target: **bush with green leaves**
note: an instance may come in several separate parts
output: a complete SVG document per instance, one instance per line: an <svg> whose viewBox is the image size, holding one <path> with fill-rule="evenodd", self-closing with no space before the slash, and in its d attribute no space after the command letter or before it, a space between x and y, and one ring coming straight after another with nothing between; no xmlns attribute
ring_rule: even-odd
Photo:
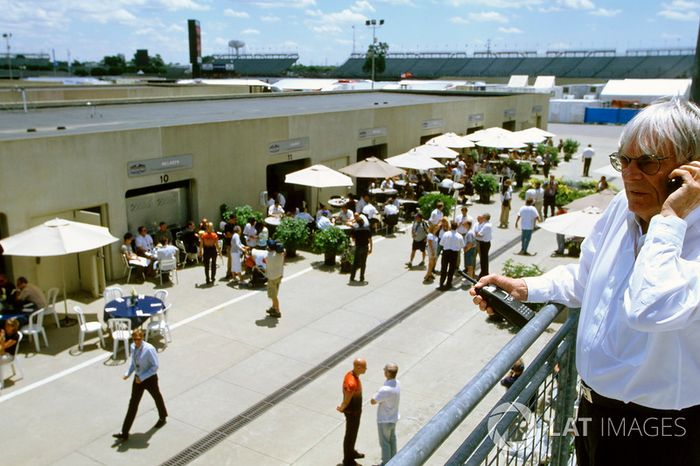
<svg viewBox="0 0 700 466"><path fill-rule="evenodd" d="M442 201L445 207L444 213L450 213L456 202L454 198L451 196L440 193L429 193L423 195L418 201L421 214L427 219L435 208L438 202Z"/></svg>
<svg viewBox="0 0 700 466"><path fill-rule="evenodd" d="M233 212L238 220L238 224L244 225L250 217L254 217L258 223L264 219L264 215L260 212L254 210L251 206L247 205L234 207Z"/></svg>
<svg viewBox="0 0 700 466"><path fill-rule="evenodd" d="M557 194L555 200L556 206L563 206L575 200L596 193L596 181L581 181L565 180L560 178L555 180L558 185ZM543 185L543 181L534 177L530 178L524 189L520 191L519 196L520 199L525 199L526 189L533 188L536 181L538 181Z"/></svg>
<svg viewBox="0 0 700 466"><path fill-rule="evenodd" d="M563 141L563 150L566 161L569 161L573 155L575 153L578 151L580 144L579 142L573 139L568 138Z"/></svg>
<svg viewBox="0 0 700 466"><path fill-rule="evenodd" d="M559 163L559 152L557 148L543 143L541 143L536 146L536 152L544 158L546 154L549 154L550 160L552 166L557 166Z"/></svg>
<svg viewBox="0 0 700 466"><path fill-rule="evenodd" d="M282 243L285 247L285 248L294 250L306 244L309 238L309 231L307 227L307 222L303 220L289 217L284 217L275 230L274 239Z"/></svg>
<svg viewBox="0 0 700 466"><path fill-rule="evenodd" d="M341 253L348 247L349 241L348 237L344 231L334 226L322 230L318 230L314 235L313 246L314 250L318 253L322 253L328 251L333 251L337 254Z"/></svg>
<svg viewBox="0 0 700 466"><path fill-rule="evenodd" d="M493 175L480 172L475 174L472 178L472 182L474 187L474 190L477 194L482 195L489 196L499 191L499 184L497 178Z"/></svg>
<svg viewBox="0 0 700 466"><path fill-rule="evenodd" d="M522 187L525 180L531 177L534 171L530 162L521 162L519 163L514 161L511 165L515 176L516 182L518 186Z"/></svg>
<svg viewBox="0 0 700 466"><path fill-rule="evenodd" d="M503 266L502 273L506 276L512 278L534 277L541 275L545 272L539 268L536 264L531 264L515 263L512 259L508 259Z"/></svg>
<svg viewBox="0 0 700 466"><path fill-rule="evenodd" d="M225 203L223 203L219 206L220 218L223 221L227 221L231 214L233 214L233 210Z"/></svg>
<svg viewBox="0 0 700 466"><path fill-rule="evenodd" d="M474 148L470 150L467 155L475 163L479 161L479 152L475 149Z"/></svg>

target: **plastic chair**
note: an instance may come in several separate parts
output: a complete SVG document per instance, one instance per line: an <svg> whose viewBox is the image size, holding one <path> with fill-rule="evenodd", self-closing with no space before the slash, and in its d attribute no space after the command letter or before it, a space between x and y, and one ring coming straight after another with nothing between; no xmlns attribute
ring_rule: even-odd
<svg viewBox="0 0 700 466"><path fill-rule="evenodd" d="M187 250L183 240L178 239L175 243L177 248L179 249L183 252L185 253L185 263L193 261L196 263L199 263L199 257L197 253L198 252L187 252Z"/></svg>
<svg viewBox="0 0 700 466"><path fill-rule="evenodd" d="M166 274L168 275L168 279L170 279L170 275L173 271L175 275L176 282L179 283L179 279L177 271L177 260L174 258L170 259L163 259L159 261L158 266L158 271L160 279L160 284L162 287L163 281L163 275Z"/></svg>
<svg viewBox="0 0 700 466"><path fill-rule="evenodd" d="M12 369L12 375L9 377L14 377L18 372L22 379L24 374L19 366L19 360L18 358L20 345L23 338L23 334L20 330L18 333L18 339L16 344L15 353L14 355L6 354L0 356L0 366L11 365ZM0 371L0 389L3 389L4 385L4 377Z"/></svg>
<svg viewBox="0 0 700 466"><path fill-rule="evenodd" d="M85 335L89 333L93 333L97 332L99 336L101 344L104 348L105 344L102 328L102 322L87 322L85 318L83 310L80 306L74 306L73 311L78 315L79 329L79 350L82 351L83 350Z"/></svg>
<svg viewBox="0 0 700 466"><path fill-rule="evenodd" d="M29 335L33 339L37 354L40 350L40 342L39 335L43 336L44 342L47 347L49 346L47 336L43 325L43 321L45 310L41 309L33 312L30 316L28 325L21 328L21 330L24 334Z"/></svg>
<svg viewBox="0 0 700 466"><path fill-rule="evenodd" d="M57 327L60 328L60 324L55 305L59 292L59 288L54 287L48 290L47 295L48 304L45 310L45 315L53 314L55 321Z"/></svg>
<svg viewBox="0 0 700 466"><path fill-rule="evenodd" d="M116 286L111 286L104 289L103 293L104 301L105 299L105 304L109 302L123 297L123 291L120 287Z"/></svg>
<svg viewBox="0 0 700 466"><path fill-rule="evenodd" d="M113 341L113 352L112 359L116 359L118 349L119 341L123 341L125 354L127 360L130 356L130 350L129 341L131 337L131 319L115 318L108 321L109 328Z"/></svg>
<svg viewBox="0 0 700 466"><path fill-rule="evenodd" d="M125 266L124 271L123 273L127 273L127 285L129 282L132 271L138 269L139 267L135 265L129 263L129 261L126 255L122 253L122 256L123 262ZM144 275L144 279L145 281L145 277Z"/></svg>
<svg viewBox="0 0 700 466"><path fill-rule="evenodd" d="M168 304L166 307L153 316L146 326L145 339L147 342L151 332L158 333L164 337L165 342L165 346L172 341L170 329L168 321L168 311L170 307Z"/></svg>
<svg viewBox="0 0 700 466"><path fill-rule="evenodd" d="M156 290L154 294L154 297L160 300L165 304L167 304L166 301L168 297L168 291L166 290Z"/></svg>

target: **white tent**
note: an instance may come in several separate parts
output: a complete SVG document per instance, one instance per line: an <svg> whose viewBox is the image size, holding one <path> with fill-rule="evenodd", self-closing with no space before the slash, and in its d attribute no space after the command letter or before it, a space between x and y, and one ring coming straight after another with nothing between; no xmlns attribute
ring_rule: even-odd
<svg viewBox="0 0 700 466"><path fill-rule="evenodd" d="M622 80L609 80L601 92L600 99L608 102L614 100L634 101L647 104L651 103L661 97L670 96L677 96L688 98L692 81L691 79L624 79Z"/></svg>

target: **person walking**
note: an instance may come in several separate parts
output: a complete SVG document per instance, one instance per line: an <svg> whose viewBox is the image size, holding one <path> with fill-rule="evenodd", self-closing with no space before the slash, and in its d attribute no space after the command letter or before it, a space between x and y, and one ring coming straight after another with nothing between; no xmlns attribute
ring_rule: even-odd
<svg viewBox="0 0 700 466"><path fill-rule="evenodd" d="M354 260L352 266L350 278L350 282L354 282L357 269L360 268L360 282L365 282L365 273L367 257L372 251L372 235L368 224L366 225L363 215L359 215L356 219L359 228L354 229L352 235L355 245L355 249Z"/></svg>
<svg viewBox="0 0 700 466"><path fill-rule="evenodd" d="M465 247L464 238L457 231L458 226L456 222L451 222L450 226L450 230L444 233L440 243L443 249L440 276L440 284L437 290L442 291L449 290L452 286L453 278L457 265L459 254Z"/></svg>
<svg viewBox="0 0 700 466"><path fill-rule="evenodd" d="M359 464L355 460L366 456L362 453L358 452L355 448L356 441L360 423L362 411L362 387L360 376L366 372L367 366L365 359L358 358L353 361L353 369L345 374L342 387L343 393L343 399L340 405L335 409L345 415L346 422L344 439L343 444L343 466L354 466Z"/></svg>
<svg viewBox="0 0 700 466"><path fill-rule="evenodd" d="M555 179L554 175L550 175L549 180L544 183L544 194L543 198L544 212L544 219L548 218L548 207L550 210L550 215L554 216L556 212L556 196L558 189L558 184Z"/></svg>
<svg viewBox="0 0 700 466"><path fill-rule="evenodd" d="M521 249L518 254L528 256L532 255L527 250L536 224L540 219L537 210L533 205L534 203L532 199L528 199L525 206L521 207L518 213L515 224L517 229L521 219L522 219L521 241Z"/></svg>
<svg viewBox="0 0 700 466"><path fill-rule="evenodd" d="M397 451L396 424L399 419L400 383L396 378L398 371L398 366L394 363L387 363L383 369L386 380L382 386L371 400L370 403L377 406L377 422L379 442L382 454L382 465L386 465L389 461L395 455Z"/></svg>
<svg viewBox="0 0 700 466"><path fill-rule="evenodd" d="M583 169L583 177L589 177L589 172L592 160L595 154L595 152L590 143L585 149L584 149L582 153Z"/></svg>
<svg viewBox="0 0 700 466"><path fill-rule="evenodd" d="M203 258L206 282L207 285L213 284L215 280L216 268L216 260L220 252L218 240L218 235L213 230L213 224L208 221L206 232L200 235L199 256Z"/></svg>
<svg viewBox="0 0 700 466"><path fill-rule="evenodd" d="M478 244L479 250L480 269L479 278L489 274L489 258L488 256L491 244L492 234L492 226L490 220L490 214L486 213L476 218L478 222L474 229L475 236Z"/></svg>
<svg viewBox="0 0 700 466"><path fill-rule="evenodd" d="M511 207L512 195L513 191L511 185L512 183L510 179L505 179L501 187L501 191L500 195L501 199L501 208L500 215L499 228L508 228L509 222L509 214Z"/></svg>
<svg viewBox="0 0 700 466"><path fill-rule="evenodd" d="M417 250L421 251L422 255L419 267L421 267L425 264L426 248L426 242L429 231L428 225L423 218L422 213L416 213L414 221L411 228L412 242L412 248L409 260L405 265L409 268L413 268L413 261Z"/></svg>
<svg viewBox="0 0 700 466"><path fill-rule="evenodd" d="M157 371L159 367L157 352L153 346L143 340L143 331L139 327L132 332L133 342L131 346L132 361L122 379L126 380L134 373L134 379L132 385L132 390L127 412L120 432L112 435L119 441L126 441L138 410L138 407L144 391L148 391L154 400L157 408L159 418L154 427L159 428L165 425L168 413L162 396L159 389Z"/></svg>
<svg viewBox="0 0 700 466"><path fill-rule="evenodd" d="M267 294L272 302L272 306L266 311L270 316L276 318L281 318L279 298L278 300L279 288L283 277L284 259L285 257L283 245L273 240L268 240L267 244L268 252L266 269L267 283Z"/></svg>

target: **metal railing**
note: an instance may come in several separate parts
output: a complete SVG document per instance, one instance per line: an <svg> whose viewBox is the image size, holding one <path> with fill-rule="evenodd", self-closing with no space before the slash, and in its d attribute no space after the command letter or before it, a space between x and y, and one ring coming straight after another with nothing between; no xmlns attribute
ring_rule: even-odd
<svg viewBox="0 0 700 466"><path fill-rule="evenodd" d="M576 397L577 373L575 367L575 345L578 311L570 309L566 321L529 365L525 371L506 392L447 461L446 465L515 464L531 465L548 464L563 466L569 463L572 447L571 423ZM392 466L411 466L424 464L430 457L499 382L501 378L550 325L562 309L550 304L544 307L490 362L401 449L387 465Z"/></svg>

